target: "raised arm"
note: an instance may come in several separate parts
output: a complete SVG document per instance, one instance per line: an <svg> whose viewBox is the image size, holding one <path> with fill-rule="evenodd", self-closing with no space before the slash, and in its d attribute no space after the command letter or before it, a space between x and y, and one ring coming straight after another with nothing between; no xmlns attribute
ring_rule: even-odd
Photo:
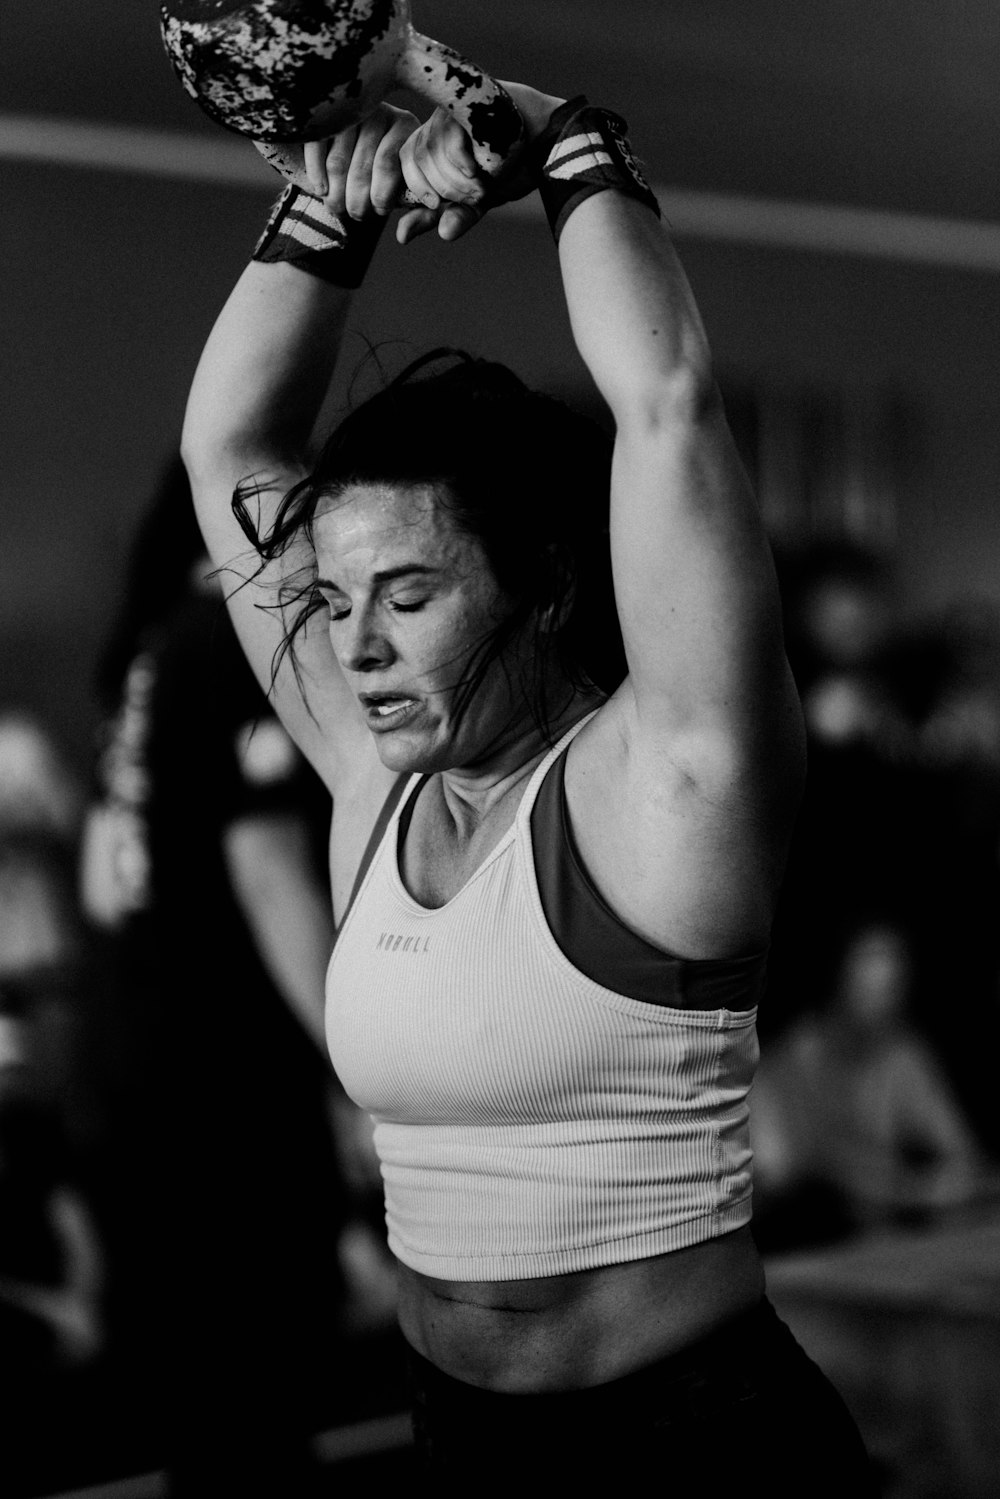
<svg viewBox="0 0 1000 1499"><path fill-rule="evenodd" d="M504 83L526 120L526 164L505 195L516 196L538 183L549 150L567 187L564 197L546 202L551 221L557 217L558 251L571 327L577 347L614 418L616 429L611 518L616 600L625 640L638 733L671 743L672 754L683 754L685 741L723 740L737 753L767 765L780 745L793 763L799 758L798 707L784 656L777 589L768 544L749 482L734 446L715 379L707 339L689 284L648 190L631 197L612 189L574 198L572 168L589 125L560 100L519 84ZM402 153L408 182L448 182L434 167L442 149L427 126ZM554 115L566 121L559 134L549 122Z"/></svg>
<svg viewBox="0 0 1000 1499"><path fill-rule="evenodd" d="M260 561L233 515L232 499L235 488L254 476L260 487L249 507L263 533L268 532L284 495L309 470L314 426L330 385L359 267L356 256L340 279L345 286L292 262L253 260L245 269L215 323L200 360L187 405L181 445L201 526L214 565L225 570L224 583L237 632L260 683L270 690L274 660L289 621L276 606L283 585L295 592L309 578L313 560L307 543L298 542L261 572ZM373 248L378 226L373 214L383 217L395 204L401 188L398 149L417 124L412 114L383 106L360 128L337 140L322 160L312 151L312 169L326 178L327 202L365 254ZM287 729L330 787L338 754L361 742L353 696L344 684L330 648L324 621L317 616L296 640L301 686L286 655L274 682L274 704ZM318 209L322 236L324 207L304 196L304 207Z"/></svg>
<svg viewBox="0 0 1000 1499"><path fill-rule="evenodd" d="M684 273L616 120L515 84L505 85L525 117L529 146L516 192L538 184L555 235L571 327L578 349L614 418L616 429L610 519L616 602L630 670L626 681L570 755L565 785L583 860L609 903L641 933L680 956L709 957L752 950L766 940L803 777L803 737L797 698L784 655L778 594L768 544L752 492L729 433L702 323ZM429 130L405 148L417 161L433 179L434 139Z"/></svg>
<svg viewBox="0 0 1000 1499"><path fill-rule="evenodd" d="M714 375L707 340L687 279L661 221L642 203L609 190L588 197L567 218L558 247L571 325L580 352L617 426L610 516L617 607L625 641L636 735L660 747L707 789L722 790L735 776L762 785L778 778L797 786L800 745L797 702L784 655L777 588L768 544L750 486L732 440Z"/></svg>
<svg viewBox="0 0 1000 1499"><path fill-rule="evenodd" d="M605 872L606 889L642 930L674 951L701 958L751 950L766 942L802 786L805 754L799 704L784 652L779 599L769 547L753 494L729 431L701 319L669 236L653 208L638 198L614 190L595 193L576 204L561 227L559 255L570 321L578 348L616 423L610 522L616 600L629 670L628 680L611 707L615 733L626 749L617 762L622 795L620 826L612 829L596 818L580 832L584 849Z"/></svg>

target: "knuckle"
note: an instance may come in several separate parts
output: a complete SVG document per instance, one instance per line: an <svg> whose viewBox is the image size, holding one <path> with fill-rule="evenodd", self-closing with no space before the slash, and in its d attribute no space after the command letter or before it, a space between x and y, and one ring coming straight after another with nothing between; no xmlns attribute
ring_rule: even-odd
<svg viewBox="0 0 1000 1499"><path fill-rule="evenodd" d="M342 136L335 138L330 144L327 154L327 163L329 167L341 171L346 170L351 160L353 152L353 143L346 140Z"/></svg>

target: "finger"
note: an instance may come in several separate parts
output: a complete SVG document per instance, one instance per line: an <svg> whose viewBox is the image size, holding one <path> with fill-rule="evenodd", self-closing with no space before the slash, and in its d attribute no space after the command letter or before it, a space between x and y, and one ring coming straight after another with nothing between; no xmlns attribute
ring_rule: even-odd
<svg viewBox="0 0 1000 1499"><path fill-rule="evenodd" d="M441 196L428 181L422 170L414 158L414 143L415 137L411 136L404 145L400 153L399 159L406 187L417 202L429 209L437 211L441 204Z"/></svg>
<svg viewBox="0 0 1000 1499"><path fill-rule="evenodd" d="M325 197L328 190L328 181L326 167L326 157L328 144L326 140L306 141L303 147L304 165L311 189L318 197Z"/></svg>
<svg viewBox="0 0 1000 1499"><path fill-rule="evenodd" d="M382 214L386 213L397 203L402 191L402 174L398 164L399 151L418 125L415 115L382 103L360 126L345 184L345 208L352 218L361 219L374 207Z"/></svg>
<svg viewBox="0 0 1000 1499"><path fill-rule="evenodd" d="M414 207L401 214L397 222L396 231L397 242L401 245L405 245L421 235L434 229L438 222L438 212L424 207Z"/></svg>
<svg viewBox="0 0 1000 1499"><path fill-rule="evenodd" d="M359 220L365 217L371 206L371 188L373 167L378 145L378 138L370 131L362 130L359 134L347 172L344 188L344 200L346 212L352 219Z"/></svg>
<svg viewBox="0 0 1000 1499"><path fill-rule="evenodd" d="M412 127L404 120L399 120L382 139L374 153L369 194L372 207L379 215L384 216L402 202L406 188L400 160L400 151L412 132Z"/></svg>
<svg viewBox="0 0 1000 1499"><path fill-rule="evenodd" d="M445 204L441 210L436 211L421 207L414 207L402 214L397 225L397 241L402 245L410 243L414 238L435 228L441 239L450 242L459 238L478 223L483 212L472 205Z"/></svg>
<svg viewBox="0 0 1000 1499"><path fill-rule="evenodd" d="M478 203L484 192L484 185L480 179L469 139L464 130L443 111L439 110L413 137L409 153L415 169L421 173L431 189L443 200Z"/></svg>
<svg viewBox="0 0 1000 1499"><path fill-rule="evenodd" d="M415 164L430 188L443 201L477 203L483 198L484 187L478 180L469 178L438 156L425 155L417 151L414 156Z"/></svg>
<svg viewBox="0 0 1000 1499"><path fill-rule="evenodd" d="M329 142L325 162L327 177L327 192L323 196L327 206L334 214L343 215L346 209L346 195L349 172L359 132L358 126L353 126L340 133Z"/></svg>
<svg viewBox="0 0 1000 1499"><path fill-rule="evenodd" d="M448 204L438 219L438 234L441 239L450 242L459 238L476 225L483 216L483 211L475 206L467 204Z"/></svg>
<svg viewBox="0 0 1000 1499"><path fill-rule="evenodd" d="M475 156L471 138L465 129L449 117L447 122L451 127L444 134L442 146L443 154L451 169L460 176L477 181L481 181L481 170Z"/></svg>

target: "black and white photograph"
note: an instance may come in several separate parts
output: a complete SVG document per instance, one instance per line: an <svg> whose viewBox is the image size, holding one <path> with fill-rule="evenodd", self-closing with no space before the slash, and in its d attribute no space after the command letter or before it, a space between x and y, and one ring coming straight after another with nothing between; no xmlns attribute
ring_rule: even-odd
<svg viewBox="0 0 1000 1499"><path fill-rule="evenodd" d="M659 1495L670 1499L1000 1499L1000 302L1000 9L984 0L507 0L38 0L5 10L0 57L4 389L0 542L0 1499L339 1499Z"/></svg>

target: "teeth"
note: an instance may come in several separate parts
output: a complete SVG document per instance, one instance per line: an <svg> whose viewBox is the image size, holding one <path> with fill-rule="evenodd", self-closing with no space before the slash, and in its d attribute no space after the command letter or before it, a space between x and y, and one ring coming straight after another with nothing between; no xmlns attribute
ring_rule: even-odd
<svg viewBox="0 0 1000 1499"><path fill-rule="evenodd" d="M376 704L374 710L378 716L385 717L401 711L411 705L414 700L409 699L387 703Z"/></svg>

